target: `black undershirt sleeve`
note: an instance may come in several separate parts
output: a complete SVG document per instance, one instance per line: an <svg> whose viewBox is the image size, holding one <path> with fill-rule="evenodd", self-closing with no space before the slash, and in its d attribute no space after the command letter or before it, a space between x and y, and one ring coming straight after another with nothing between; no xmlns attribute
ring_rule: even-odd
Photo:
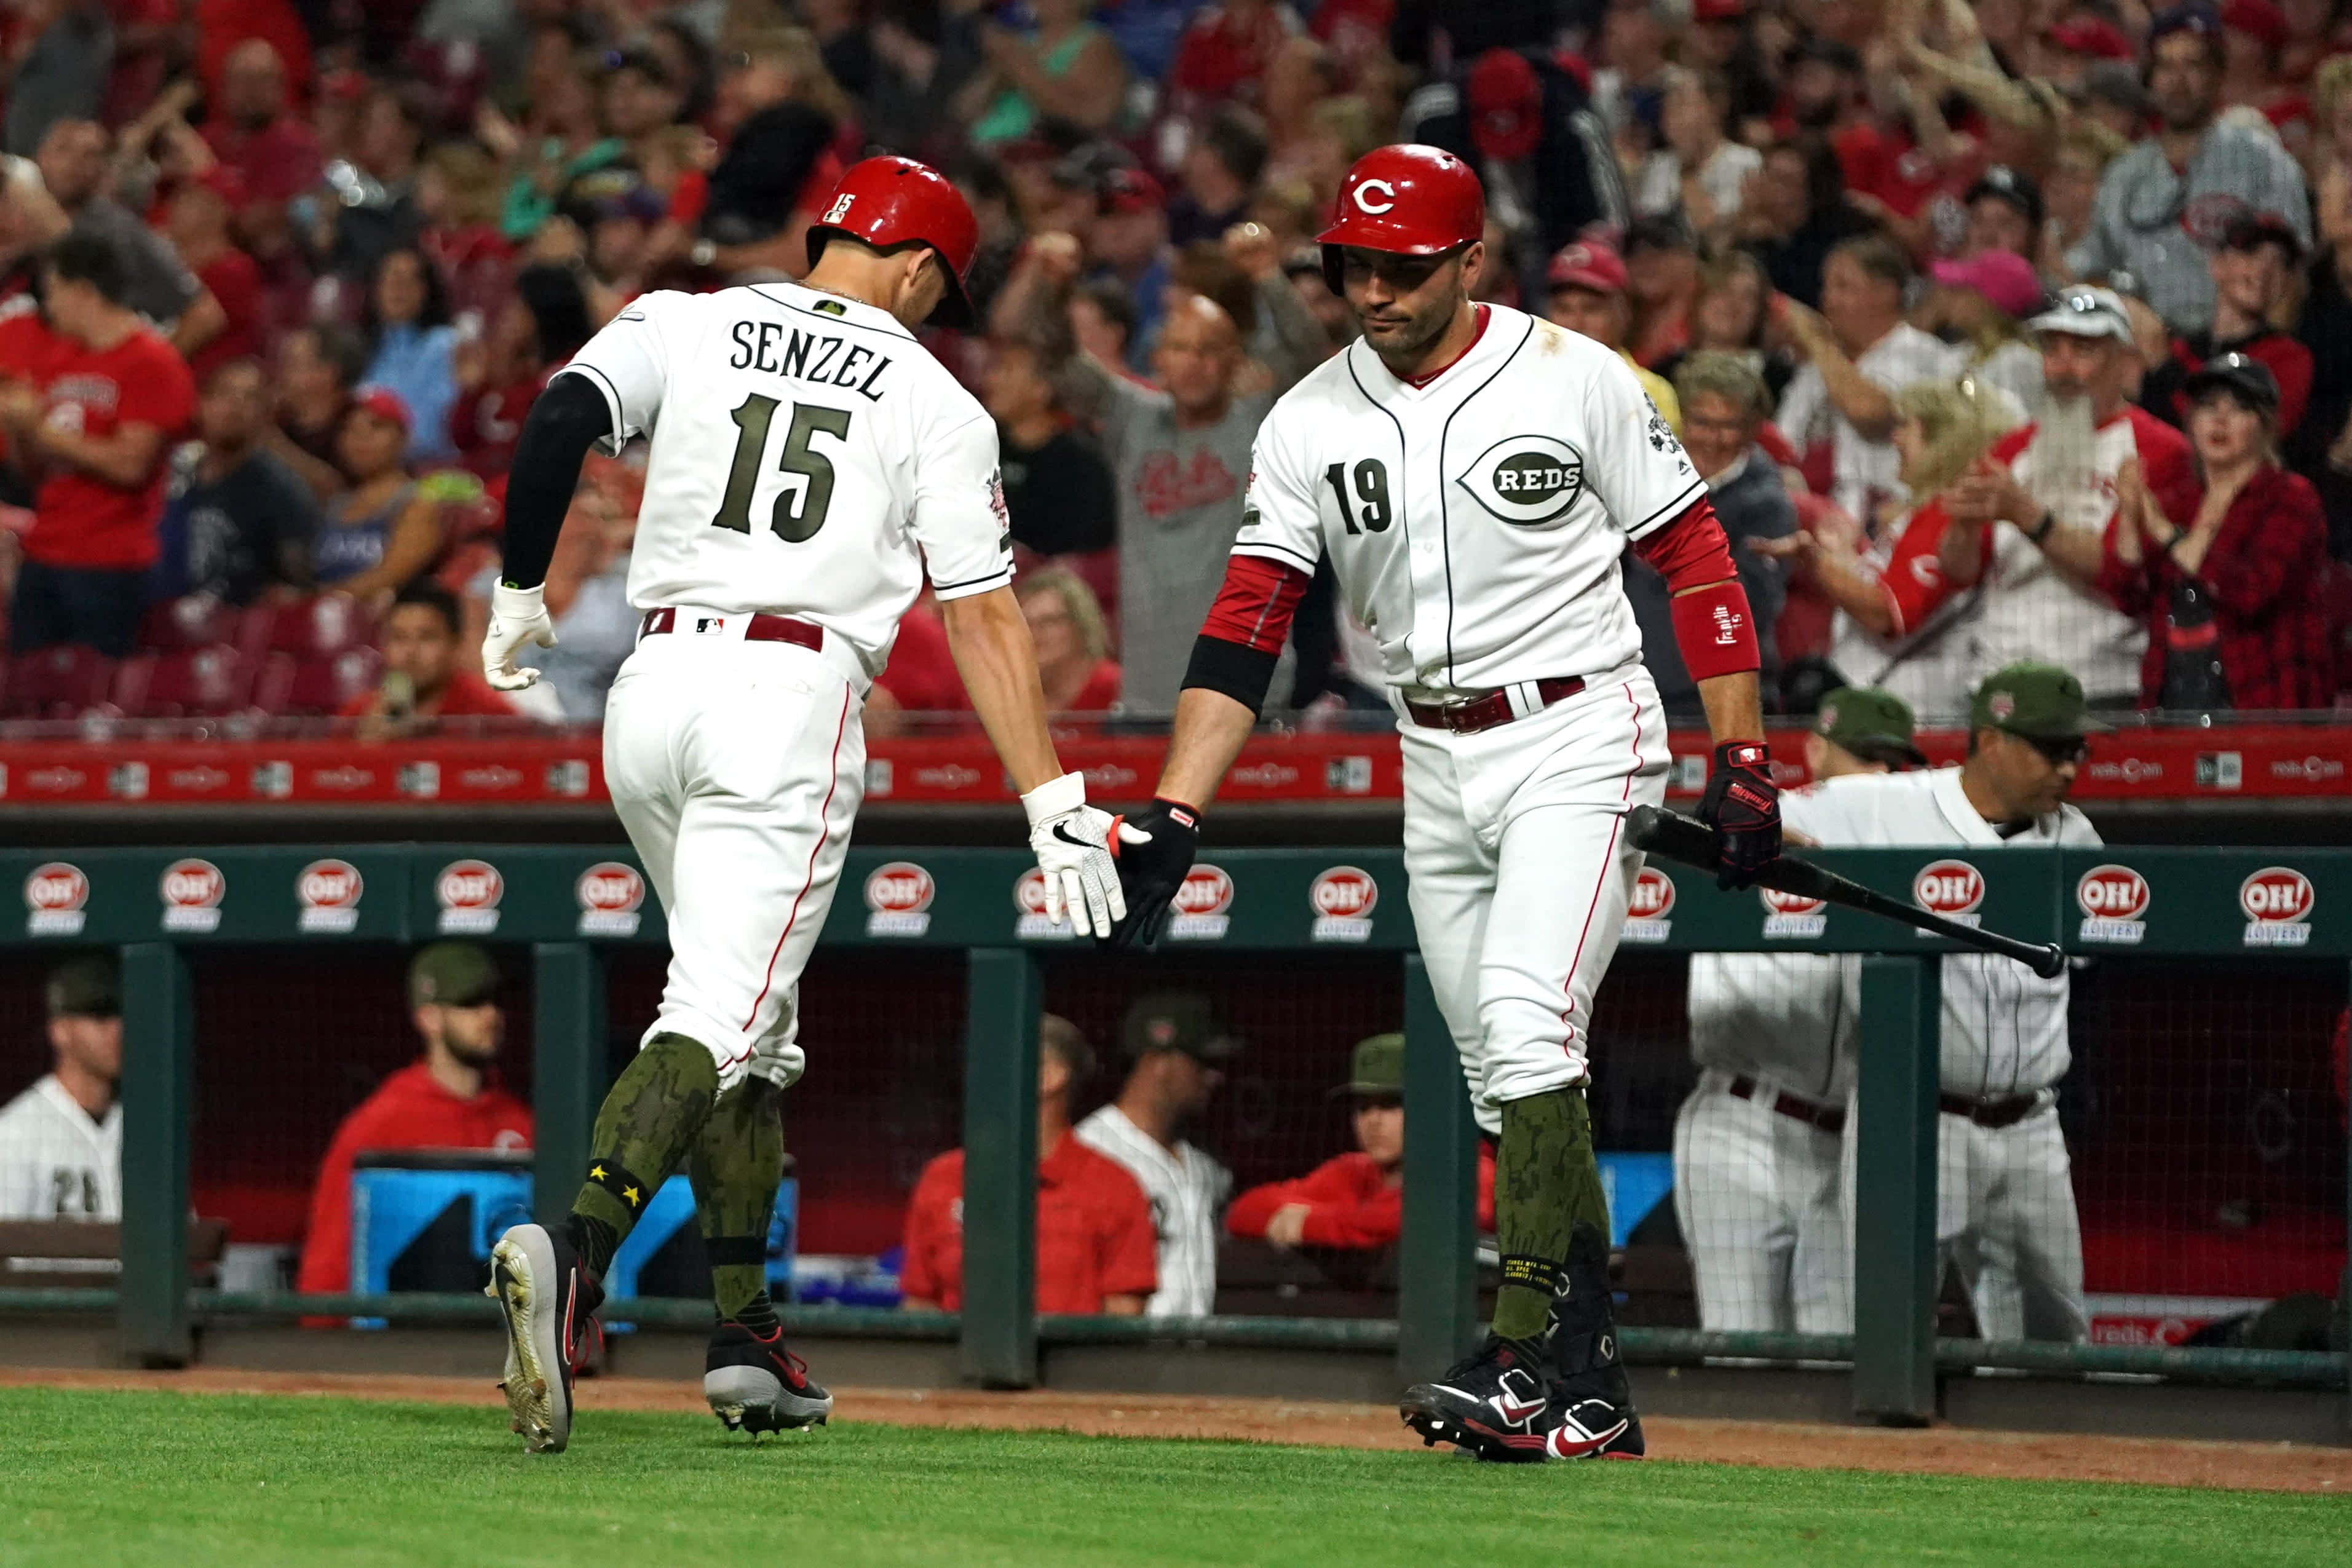
<svg viewBox="0 0 2352 1568"><path fill-rule="evenodd" d="M530 588L543 584L562 525L571 505L584 458L595 443L614 435L612 416L604 394L583 375L559 374L534 402L527 416L509 472L505 506L504 552L500 581L510 587Z"/></svg>
<svg viewBox="0 0 2352 1568"><path fill-rule="evenodd" d="M1262 651L1203 633L1198 637L1183 680L1183 688L1202 688L1222 693L1246 706L1254 715L1260 713L1279 660L1279 651Z"/></svg>

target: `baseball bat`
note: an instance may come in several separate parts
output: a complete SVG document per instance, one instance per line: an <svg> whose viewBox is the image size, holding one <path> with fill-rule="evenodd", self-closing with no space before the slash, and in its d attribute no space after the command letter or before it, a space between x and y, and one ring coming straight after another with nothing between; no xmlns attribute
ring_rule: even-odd
<svg viewBox="0 0 2352 1568"><path fill-rule="evenodd" d="M2068 960L2057 945L2033 943L1945 917L1899 900L1796 856L1785 854L1763 868L1755 879L1759 885L1854 909L1905 924L1972 948L2020 961L2042 978L2054 978L2063 971ZM1712 874L1719 868L1714 830L1703 822L1664 808L1641 804L1628 813L1628 836L1633 846Z"/></svg>

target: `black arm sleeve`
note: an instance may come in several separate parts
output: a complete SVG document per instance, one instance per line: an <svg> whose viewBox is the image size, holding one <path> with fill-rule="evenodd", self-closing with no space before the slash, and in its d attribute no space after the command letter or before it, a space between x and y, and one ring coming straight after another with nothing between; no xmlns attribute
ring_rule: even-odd
<svg viewBox="0 0 2352 1568"><path fill-rule="evenodd" d="M1254 715L1260 714L1279 658L1278 651L1261 651L1204 633L1197 638L1183 680L1183 688L1203 688L1220 692L1246 706Z"/></svg>
<svg viewBox="0 0 2352 1568"><path fill-rule="evenodd" d="M603 393L582 375L558 374L532 405L520 435L509 474L505 505L504 555L500 581L510 587L528 588L543 584L564 517L568 512L585 456L596 442L614 434L611 412Z"/></svg>

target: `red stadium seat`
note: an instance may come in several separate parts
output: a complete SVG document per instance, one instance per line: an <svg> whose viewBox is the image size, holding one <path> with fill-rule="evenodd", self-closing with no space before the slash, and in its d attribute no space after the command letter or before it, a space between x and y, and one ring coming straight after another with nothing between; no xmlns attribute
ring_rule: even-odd
<svg viewBox="0 0 2352 1568"><path fill-rule="evenodd" d="M263 666L254 689L253 705L267 714L293 717L334 715L357 697L374 689L381 674L382 658L376 648L364 647L349 648L329 658L299 658L286 653L273 653Z"/></svg>
<svg viewBox="0 0 2352 1568"><path fill-rule="evenodd" d="M158 650L183 649L235 641L240 614L234 607L209 595L191 595L151 604L142 619L137 639L139 647Z"/></svg>
<svg viewBox="0 0 2352 1568"><path fill-rule="evenodd" d="M268 655L282 653L308 658L331 656L373 639L373 619L352 596L331 590L309 599L257 606L247 613L246 629L238 640L248 655L257 660Z"/></svg>
<svg viewBox="0 0 2352 1568"><path fill-rule="evenodd" d="M224 642L204 647L176 649L126 661L117 679L114 701L129 716L157 719L221 717L246 708L254 684L252 664L239 649Z"/></svg>
<svg viewBox="0 0 2352 1568"><path fill-rule="evenodd" d="M106 703L114 680L116 662L89 647L64 645L17 655L9 662L4 689L0 689L0 717L15 719L72 720Z"/></svg>

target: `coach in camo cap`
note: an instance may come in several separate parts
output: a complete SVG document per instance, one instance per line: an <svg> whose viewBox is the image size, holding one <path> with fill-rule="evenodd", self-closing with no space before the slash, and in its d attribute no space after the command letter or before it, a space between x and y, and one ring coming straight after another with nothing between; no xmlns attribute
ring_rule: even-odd
<svg viewBox="0 0 2352 1568"><path fill-rule="evenodd" d="M1927 759L1914 742L1915 716L1907 702L1889 691L1872 687L1847 687L1832 691L1822 699L1806 749L1809 776L1817 780L1842 772L1862 771L1874 764L1893 770L1925 765Z"/></svg>

